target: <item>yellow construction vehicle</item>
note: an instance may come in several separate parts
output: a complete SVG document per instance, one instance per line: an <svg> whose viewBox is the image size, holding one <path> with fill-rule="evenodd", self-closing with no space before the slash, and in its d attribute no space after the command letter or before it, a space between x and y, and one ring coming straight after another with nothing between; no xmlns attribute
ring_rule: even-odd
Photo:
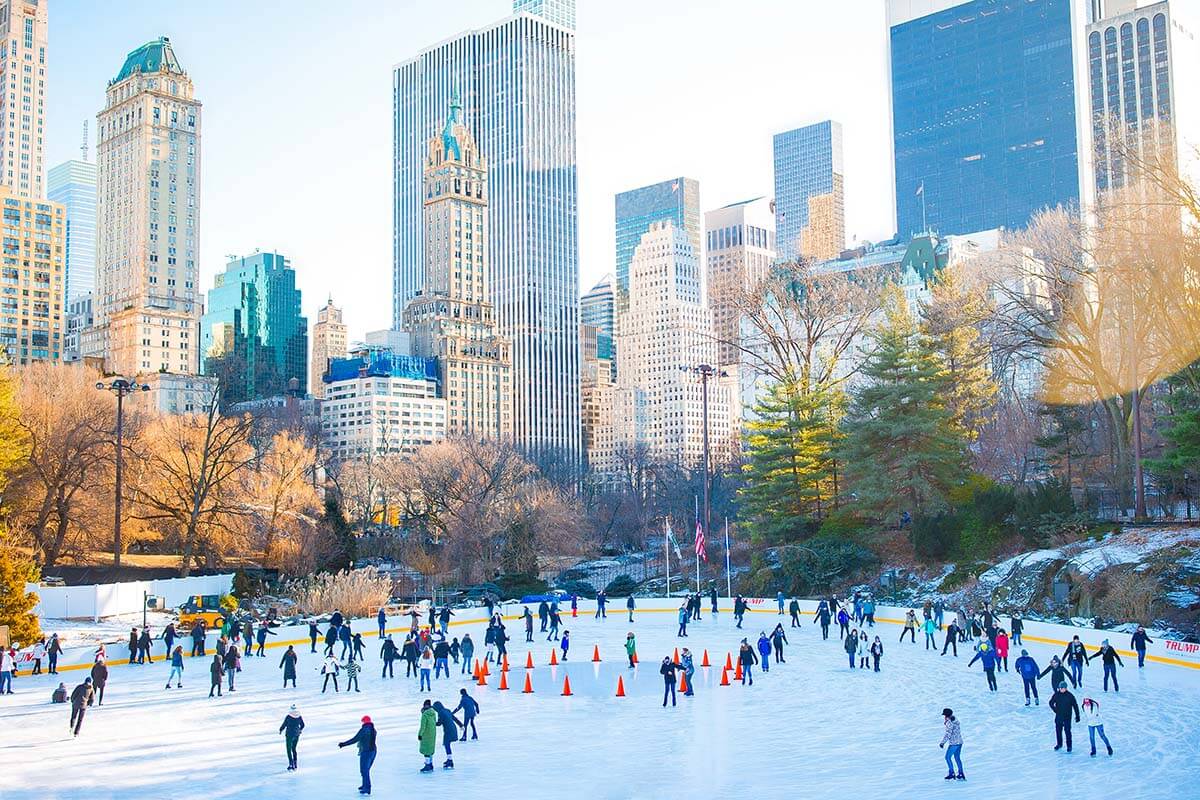
<svg viewBox="0 0 1200 800"><path fill-rule="evenodd" d="M220 606L220 595L196 595L191 597L179 607L179 624L184 629L189 629L202 619L208 628L219 627L225 615L225 611Z"/></svg>

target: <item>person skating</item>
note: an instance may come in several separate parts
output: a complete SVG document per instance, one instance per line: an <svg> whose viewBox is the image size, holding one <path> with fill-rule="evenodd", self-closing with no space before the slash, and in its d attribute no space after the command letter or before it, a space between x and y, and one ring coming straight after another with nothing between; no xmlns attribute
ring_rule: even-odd
<svg viewBox="0 0 1200 800"><path fill-rule="evenodd" d="M902 642L906 635L910 637L911 643L915 644L915 635L917 624L916 616L914 610L910 609L906 613L904 625L899 641Z"/></svg>
<svg viewBox="0 0 1200 800"><path fill-rule="evenodd" d="M997 662L997 657L993 648L985 641L980 643L977 651L974 657L968 663L968 667L972 666L977 660L981 661L982 668L983 668L990 691L998 691L995 676L995 669Z"/></svg>
<svg viewBox="0 0 1200 800"><path fill-rule="evenodd" d="M829 632L831 616L827 603L823 599L819 605L817 611L814 616L813 623L820 624L823 640L827 640Z"/></svg>
<svg viewBox="0 0 1200 800"><path fill-rule="evenodd" d="M733 610L736 622L736 626L739 630L742 626L747 608L747 604L744 598L739 594L734 598Z"/></svg>
<svg viewBox="0 0 1200 800"><path fill-rule="evenodd" d="M358 677L362 669L361 663L354 659L350 659L341 666L346 674L347 691L349 692L352 686L356 693L360 691Z"/></svg>
<svg viewBox="0 0 1200 800"><path fill-rule="evenodd" d="M948 649L952 649L954 657L957 657L957 644L959 640L960 631L955 621L953 620L946 626L945 637L941 655L945 655Z"/></svg>
<svg viewBox="0 0 1200 800"><path fill-rule="evenodd" d="M798 599L794 598L789 602L790 627L800 627L799 612L800 614L800 606Z"/></svg>
<svg viewBox="0 0 1200 800"><path fill-rule="evenodd" d="M995 648L998 661L1002 666L1004 671L1008 673L1008 657L1010 641L1008 634L1002 629L998 629L995 638Z"/></svg>
<svg viewBox="0 0 1200 800"><path fill-rule="evenodd" d="M785 613L786 596L781 590L776 593L777 611L777 615L782 617Z"/></svg>
<svg viewBox="0 0 1200 800"><path fill-rule="evenodd" d="M527 605L522 616L526 639L524 640L528 643L533 641L533 617Z"/></svg>
<svg viewBox="0 0 1200 800"><path fill-rule="evenodd" d="M772 647L770 640L764 631L760 631L760 636L756 642L756 645L762 670L765 672L769 671L770 658Z"/></svg>
<svg viewBox="0 0 1200 800"><path fill-rule="evenodd" d="M461 645L457 637L453 637L449 647L452 665L459 665L461 650Z"/></svg>
<svg viewBox="0 0 1200 800"><path fill-rule="evenodd" d="M1022 636L1024 623L1020 612L1014 612L1011 617L1010 621L1011 639L1012 644L1019 646L1022 645Z"/></svg>
<svg viewBox="0 0 1200 800"><path fill-rule="evenodd" d="M128 661L130 665L143 662L138 661L139 641L138 629L134 626L131 630L128 645L129 654Z"/></svg>
<svg viewBox="0 0 1200 800"><path fill-rule="evenodd" d="M870 629L875 626L875 621L874 616L876 608L876 604L873 598L868 596L863 605L863 610L867 625Z"/></svg>
<svg viewBox="0 0 1200 800"><path fill-rule="evenodd" d="M883 647L879 636L875 636L874 640L871 645L869 651L873 661L874 672L880 672L880 662L883 652Z"/></svg>
<svg viewBox="0 0 1200 800"><path fill-rule="evenodd" d="M948 773L944 780L965 780L961 757L961 751L963 743L960 724L949 707L942 710L944 725L944 734L939 747L946 748L945 758L948 768ZM957 764L957 773L954 771Z"/></svg>
<svg viewBox="0 0 1200 800"><path fill-rule="evenodd" d="M241 631L245 645L247 657L250 657L254 655L253 651L255 640L256 629L254 620L252 616L247 616L242 624ZM264 623L259 627L266 627ZM236 623L234 623L234 629L236 630Z"/></svg>
<svg viewBox="0 0 1200 800"><path fill-rule="evenodd" d="M377 754L377 733L369 716L362 716L361 721L361 726L355 736L343 742L338 743L339 749L356 744L359 761L361 784L358 790L360 794L371 795L371 788L370 771Z"/></svg>
<svg viewBox="0 0 1200 800"><path fill-rule="evenodd" d="M1083 720L1088 727L1090 746L1090 757L1096 757L1096 738L1098 735L1105 745L1109 756L1113 756L1113 749L1105 733L1103 721L1101 716L1098 702L1090 698L1085 698L1082 702L1082 710Z"/></svg>
<svg viewBox="0 0 1200 800"><path fill-rule="evenodd" d="M80 731L87 708L92 703L94 690L92 678L87 676L83 682L74 688L71 694L71 704L72 710L69 725L69 730L73 731L73 736L77 737Z"/></svg>
<svg viewBox="0 0 1200 800"><path fill-rule="evenodd" d="M494 643L496 647L496 662L501 664L507 653L507 645L508 637L504 626L497 617L497 623L494 635Z"/></svg>
<svg viewBox="0 0 1200 800"><path fill-rule="evenodd" d="M450 677L449 668L449 646L443 637L435 643L433 648L434 662L434 670L433 677L440 677L443 672L446 678Z"/></svg>
<svg viewBox="0 0 1200 800"><path fill-rule="evenodd" d="M664 681L664 696L662 705L665 709L669 696L672 706L676 706L676 670L681 669L682 665L677 662L673 662L669 656L663 658L660 668L660 673L663 677Z"/></svg>
<svg viewBox="0 0 1200 800"><path fill-rule="evenodd" d="M628 660L628 668L632 669L635 668L636 660L636 642L634 632L628 632L624 645Z"/></svg>
<svg viewBox="0 0 1200 800"><path fill-rule="evenodd" d="M695 670L694 659L689 649L685 647L681 649L680 660L680 664L686 678L687 686L684 696L694 696L693 678Z"/></svg>
<svg viewBox="0 0 1200 800"><path fill-rule="evenodd" d="M1055 713L1056 751L1061 749L1065 740L1067 754L1072 752L1072 740L1071 719L1073 714L1075 723L1080 721L1080 711L1075 697L1068 689L1067 682L1063 681L1057 684L1057 688L1047 705Z"/></svg>
<svg viewBox="0 0 1200 800"><path fill-rule="evenodd" d="M629 623L634 623L634 613L636 606L635 600L632 594L627 597L626 606L628 614L628 619Z"/></svg>
<svg viewBox="0 0 1200 800"><path fill-rule="evenodd" d="M98 706L102 706L104 697L104 692L109 674L108 668L103 658L99 658L93 665L90 671L95 701Z"/></svg>
<svg viewBox="0 0 1200 800"><path fill-rule="evenodd" d="M365 645L361 633L354 633L352 641L353 645L352 654L352 660L363 660L365 657Z"/></svg>
<svg viewBox="0 0 1200 800"><path fill-rule="evenodd" d="M388 677L394 678L394 662L399 656L399 652L391 636L389 634L381 647L380 657L383 663L381 678Z"/></svg>
<svg viewBox="0 0 1200 800"><path fill-rule="evenodd" d="M215 692L218 697L222 696L222 678L225 672L221 655L214 654L213 660L210 665L210 691L209 698L212 698Z"/></svg>
<svg viewBox="0 0 1200 800"><path fill-rule="evenodd" d="M868 669L869 665L869 648L870 644L868 636L865 630L860 632L857 644L857 656L859 669Z"/></svg>
<svg viewBox="0 0 1200 800"><path fill-rule="evenodd" d="M377 613L378 638L382 640L385 637L387 617L385 608L381 606Z"/></svg>
<svg viewBox="0 0 1200 800"><path fill-rule="evenodd" d="M1070 680L1073 688L1075 687L1074 679L1063 665L1058 657L1053 656L1050 663L1038 676L1039 679L1045 676L1049 673L1051 677L1050 683L1052 687L1056 687L1061 683Z"/></svg>
<svg viewBox="0 0 1200 800"><path fill-rule="evenodd" d="M51 702L53 704L64 704L68 702L69 698L69 694L64 682L60 682L57 688L53 692Z"/></svg>
<svg viewBox="0 0 1200 800"><path fill-rule="evenodd" d="M784 629L781 623L777 623L770 637L774 651L776 663L787 663L783 656L783 645L788 642Z"/></svg>
<svg viewBox="0 0 1200 800"><path fill-rule="evenodd" d="M151 652L152 640L149 627L144 627L138 638L138 663L153 663Z"/></svg>
<svg viewBox="0 0 1200 800"><path fill-rule="evenodd" d="M757 662L757 657L753 649L748 643L746 639L742 639L740 644L738 658L742 666L742 684L745 685L748 681L751 686L753 685L752 668Z"/></svg>
<svg viewBox="0 0 1200 800"><path fill-rule="evenodd" d="M561 652L562 652L561 660L565 662L568 658L568 653L570 644L569 641L569 631L564 629L560 643Z"/></svg>
<svg viewBox="0 0 1200 800"><path fill-rule="evenodd" d="M297 748L299 737L305 726L302 716L298 712L296 704L292 704L278 731L285 736L285 749L288 761L288 770L292 771L298 769L298 759Z"/></svg>
<svg viewBox="0 0 1200 800"><path fill-rule="evenodd" d="M426 690L431 691L431 676L434 659L432 648L426 647L421 653L419 667L420 681L419 690Z"/></svg>
<svg viewBox="0 0 1200 800"><path fill-rule="evenodd" d="M332 657L335 647L339 637L338 627L331 623L326 632L324 637L325 647L323 653L324 657Z"/></svg>
<svg viewBox="0 0 1200 800"><path fill-rule="evenodd" d="M939 597L933 604L933 618L938 631L942 630L943 626L945 607L945 603L942 598Z"/></svg>
<svg viewBox="0 0 1200 800"><path fill-rule="evenodd" d="M1139 625L1131 638L1131 648L1136 651L1138 658L1138 665L1139 669L1143 668L1145 660L1147 648L1147 644L1154 642L1148 635L1143 626ZM53 657L51 659L52 668L54 662Z"/></svg>
<svg viewBox="0 0 1200 800"><path fill-rule="evenodd" d="M597 619L606 618L606 612L607 596L606 591L602 590L597 593L596 598L597 606L594 617Z"/></svg>
<svg viewBox="0 0 1200 800"><path fill-rule="evenodd" d="M850 629L850 617L845 608L842 608L837 612L836 619L839 626L839 637L844 638L848 633Z"/></svg>
<svg viewBox="0 0 1200 800"><path fill-rule="evenodd" d="M843 642L843 647L849 658L849 665L852 670L856 667L856 659L858 644L858 637L857 630L851 630L846 636Z"/></svg>
<svg viewBox="0 0 1200 800"><path fill-rule="evenodd" d="M539 603L538 610L538 617L540 625L540 632L546 632L549 620L549 605L547 601L543 600Z"/></svg>
<svg viewBox="0 0 1200 800"><path fill-rule="evenodd" d="M556 607L552 606L550 610L550 620L547 641L557 641L559 638L559 628L561 624L561 617L559 612Z"/></svg>
<svg viewBox="0 0 1200 800"><path fill-rule="evenodd" d="M336 694L339 693L338 675L341 669L339 662L331 655L325 657L324 661L320 668L320 673L324 676L321 693L325 693L329 683L332 680Z"/></svg>
<svg viewBox="0 0 1200 800"><path fill-rule="evenodd" d="M13 694L12 685L12 678L16 670L15 657L8 647L0 647L0 694L8 695Z"/></svg>
<svg viewBox="0 0 1200 800"><path fill-rule="evenodd" d="M1118 653L1110 644L1108 639L1104 639L1099 650L1088 659L1089 663L1091 659L1101 658L1103 668L1103 689L1107 693L1109 678L1111 677L1115 692L1119 692L1116 669L1117 665L1124 666Z"/></svg>
<svg viewBox="0 0 1200 800"><path fill-rule="evenodd" d="M174 650L169 654L168 658L170 665L170 670L165 688L170 689L172 679L176 679L176 688L182 688L182 675L184 668L184 659L182 646L177 645Z"/></svg>
<svg viewBox="0 0 1200 800"><path fill-rule="evenodd" d="M318 639L320 635L317 621L309 621L308 624L310 644L310 653L315 654Z"/></svg>
<svg viewBox="0 0 1200 800"><path fill-rule="evenodd" d="M419 772L428 773L433 771L432 756L436 749L437 712L432 708L431 701L427 699L423 702L418 731L419 751L424 760L424 765Z"/></svg>
<svg viewBox="0 0 1200 800"><path fill-rule="evenodd" d="M466 674L470 668L475 650L475 646L473 641L470 637L469 633L463 635L461 646L462 656L462 668L461 673Z"/></svg>
<svg viewBox="0 0 1200 800"><path fill-rule="evenodd" d="M222 659L223 666L228 683L228 691L232 692L235 691L235 674L239 668L239 651L236 645L231 644L227 649Z"/></svg>
<svg viewBox="0 0 1200 800"><path fill-rule="evenodd" d="M452 744L459 739L458 731L462 724L440 701L435 701L432 706L437 715L437 725L442 728L442 743L446 756L446 760L442 765L444 769L453 769Z"/></svg>
<svg viewBox="0 0 1200 800"><path fill-rule="evenodd" d="M340 626L337 633L338 641L342 646L340 659L345 661L348 657L353 658L353 634L348 620Z"/></svg>
<svg viewBox="0 0 1200 800"><path fill-rule="evenodd" d="M1063 658L1070 670L1073 680L1073 686L1082 687L1084 665L1090 661L1085 648L1078 635L1075 635L1064 651Z"/></svg>
<svg viewBox="0 0 1200 800"><path fill-rule="evenodd" d="M462 735L460 741L466 741L468 727L472 731L471 739L479 739L474 721L480 712L479 703L469 695L466 688L461 688L460 693L460 700L453 712L463 711L462 726Z"/></svg>
<svg viewBox="0 0 1200 800"><path fill-rule="evenodd" d="M48 669L48 673L53 675L58 674L57 669L57 663L59 655L63 652L57 633L51 635L50 639L47 645Z"/></svg>
<svg viewBox="0 0 1200 800"><path fill-rule="evenodd" d="M1034 659L1028 654L1027 650L1022 649L1021 654L1014 662L1014 668L1022 679L1025 697L1025 705L1029 707L1031 694L1035 705L1040 704L1036 682L1039 676L1039 668Z"/></svg>
<svg viewBox="0 0 1200 800"><path fill-rule="evenodd" d="M292 645L288 645L287 649L282 656L279 666L283 669L283 687L286 688L289 680L292 682L292 688L296 688L298 656Z"/></svg>
<svg viewBox="0 0 1200 800"><path fill-rule="evenodd" d="M439 616L439 620L441 632L444 637L447 633L451 617L455 615L448 604L442 607Z"/></svg>
<svg viewBox="0 0 1200 800"><path fill-rule="evenodd" d="M935 620L931 617L925 619L922 625L925 642L925 650L932 649L937 651L935 635L937 628Z"/></svg>
<svg viewBox="0 0 1200 800"><path fill-rule="evenodd" d="M711 613L715 616L719 614L718 597L718 593L715 586L711 586L709 592Z"/></svg>
<svg viewBox="0 0 1200 800"><path fill-rule="evenodd" d="M199 619L192 627L190 633L192 640L192 644L191 657L199 656L206 656L205 648L206 630L205 622Z"/></svg>
<svg viewBox="0 0 1200 800"><path fill-rule="evenodd" d="M268 635L273 636L278 635L271 630L265 621L259 626L256 636L257 650L256 655L259 657L265 657L265 643ZM246 644L247 652L247 656L249 656L250 641L248 639Z"/></svg>
<svg viewBox="0 0 1200 800"><path fill-rule="evenodd" d="M677 613L678 626L677 637L687 637L687 625L691 615L688 604L681 605ZM690 603L690 598L688 602Z"/></svg>

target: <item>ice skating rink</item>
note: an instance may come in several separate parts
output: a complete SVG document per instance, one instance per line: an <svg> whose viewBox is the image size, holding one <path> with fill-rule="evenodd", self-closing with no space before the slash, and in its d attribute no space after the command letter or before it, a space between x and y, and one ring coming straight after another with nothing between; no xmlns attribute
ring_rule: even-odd
<svg viewBox="0 0 1200 800"><path fill-rule="evenodd" d="M283 689L278 645L263 658L244 658L235 693L209 700L208 659L187 659L183 689L163 690L167 670L157 641L154 665L112 667L104 707L91 707L78 740L68 733L69 705L49 704L56 676L18 677L14 695L0 698L0 794L3 800L62 798L238 798L303 800L358 796L357 757L335 744L354 735L361 715L369 714L377 726L379 751L373 773L375 796L478 798L850 798L976 797L999 798L1200 798L1200 670L1125 659L1119 694L1101 692L1101 665L1094 661L1076 698L1097 697L1116 756L1089 758L1086 725L1076 725L1074 753L1055 753L1049 677L1039 682L1043 705L1026 708L1016 672L999 673L999 693L988 693L979 663L969 670L970 645L944 657L899 639L900 626L882 623L875 628L885 645L881 674L850 669L839 640L824 641L806 614L799 634L773 612L751 612L741 632L728 612L693 623L687 639L677 639L674 612L640 612L631 626L622 608L596 621L589 613L564 618L573 643L568 663L551 668L545 633L526 646L520 621L506 623L512 636L508 691L499 691L496 671L481 688L459 676L435 681L432 693L419 692L399 661L395 680L382 680L373 620L355 623L368 645L361 693L320 694L319 657L300 645L299 688ZM421 700L427 696L452 708L465 685L480 703L479 740L454 745L456 770L421 775L416 733ZM719 687L722 664L744 634L753 642L779 620L788 632L787 660L748 686ZM662 709L661 658L685 643L699 661L707 648L714 668L697 670L696 695ZM952 706L963 727L966 783L944 782L941 710ZM297 704L307 726L299 742L299 771L288 773L279 726L291 703ZM628 630L637 633L639 669L627 670L622 645ZM1061 649L1033 643L1025 645L1042 668ZM483 624L452 625L452 637L469 631L482 656ZM527 649L533 652L532 695L522 694ZM85 678L86 670L61 673L69 689ZM614 697L618 675L623 676L627 697ZM560 696L567 675L575 696ZM594 644L600 646L601 663L590 662ZM443 761L440 729L435 767Z"/></svg>

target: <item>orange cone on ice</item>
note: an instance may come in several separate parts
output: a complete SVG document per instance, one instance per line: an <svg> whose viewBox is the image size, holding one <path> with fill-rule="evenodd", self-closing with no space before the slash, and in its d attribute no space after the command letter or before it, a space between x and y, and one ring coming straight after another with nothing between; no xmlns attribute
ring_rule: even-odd
<svg viewBox="0 0 1200 800"><path fill-rule="evenodd" d="M625 697L626 695L623 683L623 677L618 675L618 683L615 697Z"/></svg>
<svg viewBox="0 0 1200 800"><path fill-rule="evenodd" d="M482 673L485 677L490 676L490 671L487 660L482 662L481 669Z"/></svg>
<svg viewBox="0 0 1200 800"><path fill-rule="evenodd" d="M533 691L531 683L531 679L529 673L526 673L524 687L522 693L528 694L533 693Z"/></svg>
<svg viewBox="0 0 1200 800"><path fill-rule="evenodd" d="M728 651L726 661L724 667L725 670L732 670L733 666L731 656L731 655Z"/></svg>
<svg viewBox="0 0 1200 800"><path fill-rule="evenodd" d="M475 661L472 673L473 677L477 682L479 678L481 673L480 660L475 658Z"/></svg>
<svg viewBox="0 0 1200 800"><path fill-rule="evenodd" d="M556 650L552 648L549 664L552 665L556 665L559 663L557 659Z"/></svg>
<svg viewBox="0 0 1200 800"><path fill-rule="evenodd" d="M678 691L685 694L688 690L688 685L686 672L681 674L681 678L679 687Z"/></svg>
<svg viewBox="0 0 1200 800"><path fill-rule="evenodd" d="M743 676L742 666L740 657L736 664L736 669L734 677L735 680L740 681L742 680Z"/></svg>
<svg viewBox="0 0 1200 800"><path fill-rule="evenodd" d="M632 656L632 660L635 665L639 663L639 660L636 651L635 651Z"/></svg>
<svg viewBox="0 0 1200 800"><path fill-rule="evenodd" d="M710 667L711 665L709 660L709 656L706 649L703 652L703 656L701 664L702 667Z"/></svg>
<svg viewBox="0 0 1200 800"><path fill-rule="evenodd" d="M678 648L675 648L673 653L672 660L673 663L679 663L679 653Z"/></svg>
<svg viewBox="0 0 1200 800"><path fill-rule="evenodd" d="M527 669L533 669L534 665L531 651L527 651L527 659L525 667Z"/></svg>
<svg viewBox="0 0 1200 800"><path fill-rule="evenodd" d="M598 645L595 645L592 660L594 662L600 662L601 660L599 652Z"/></svg>
<svg viewBox="0 0 1200 800"><path fill-rule="evenodd" d="M487 674L481 671L478 677L477 682L477 686L487 686Z"/></svg>
<svg viewBox="0 0 1200 800"><path fill-rule="evenodd" d="M507 681L507 672L501 672L501 676L500 681L498 688L500 690L508 690L509 688Z"/></svg>
<svg viewBox="0 0 1200 800"><path fill-rule="evenodd" d="M502 673L509 671L509 662L508 664L507 654L504 654L502 664Z"/></svg>
<svg viewBox="0 0 1200 800"><path fill-rule="evenodd" d="M563 687L562 696L572 696L571 688L568 675L564 677L564 683Z"/></svg>
<svg viewBox="0 0 1200 800"><path fill-rule="evenodd" d="M722 678L720 684L722 686L729 686L730 684L728 670L723 668L722 674Z"/></svg>

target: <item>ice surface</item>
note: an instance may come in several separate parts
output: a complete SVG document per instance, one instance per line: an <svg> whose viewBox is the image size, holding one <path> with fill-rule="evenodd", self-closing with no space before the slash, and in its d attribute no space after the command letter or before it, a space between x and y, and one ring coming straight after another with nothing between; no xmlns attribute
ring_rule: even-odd
<svg viewBox="0 0 1200 800"><path fill-rule="evenodd" d="M305 800L357 796L357 759L335 744L353 735L363 713L374 717L380 748L373 775L376 796L403 797L418 792L456 798L754 798L903 797L1056 798L1077 797L1196 798L1199 751L1200 671L1152 663L1140 671L1126 658L1120 695L1101 692L1099 663L1088 668L1083 696L1098 697L1116 756L1089 759L1086 726L1076 726L1075 753L1053 753L1053 719L1045 704L1049 679L1040 682L1044 705L1025 709L1016 673L1000 674L1000 693L988 694L979 664L967 670L968 653L943 657L907 642L898 645L899 627L881 624L876 630L886 645L881 674L850 670L839 641L822 639L807 617L799 635L788 629L787 663L755 676L754 686L718 687L720 669L698 670L697 694L663 710L658 662L683 643L720 665L739 641L786 618L753 612L740 632L727 612L714 619L706 612L687 639L676 639L673 613L642 613L631 626L618 611L605 620L566 619L573 638L569 663L548 668L550 644L535 632L533 696L521 694L526 647L519 622L508 623L514 638L509 692L498 692L496 673L479 689L458 678L436 681L431 697L453 705L463 685L481 702L480 740L455 745L455 771L420 775L416 733L421 698L413 679L380 680L377 639L370 633L361 694L319 694L318 658L300 646L299 689L281 689L280 647L269 649L267 658L245 658L235 694L209 700L207 659L187 659L184 688L165 691L160 641L155 643L155 665L113 667L104 706L89 710L80 738L72 740L67 731L68 707L47 702L58 678L21 676L14 695L0 698L0 799L53 798L237 798ZM962 723L967 784L946 783L940 742L942 706L952 706ZM278 725L294 701L308 724L300 743L300 771L288 773ZM641 667L626 670L620 645L629 629L636 631ZM1042 667L1058 649L1031 643L1027 647ZM469 629L482 652L482 625L452 627L456 637ZM86 674L75 670L60 676L71 688ZM575 697L560 697L564 676L569 674ZM618 675L624 676L627 698L613 697ZM590 664L593 644L599 644L603 662Z"/></svg>

